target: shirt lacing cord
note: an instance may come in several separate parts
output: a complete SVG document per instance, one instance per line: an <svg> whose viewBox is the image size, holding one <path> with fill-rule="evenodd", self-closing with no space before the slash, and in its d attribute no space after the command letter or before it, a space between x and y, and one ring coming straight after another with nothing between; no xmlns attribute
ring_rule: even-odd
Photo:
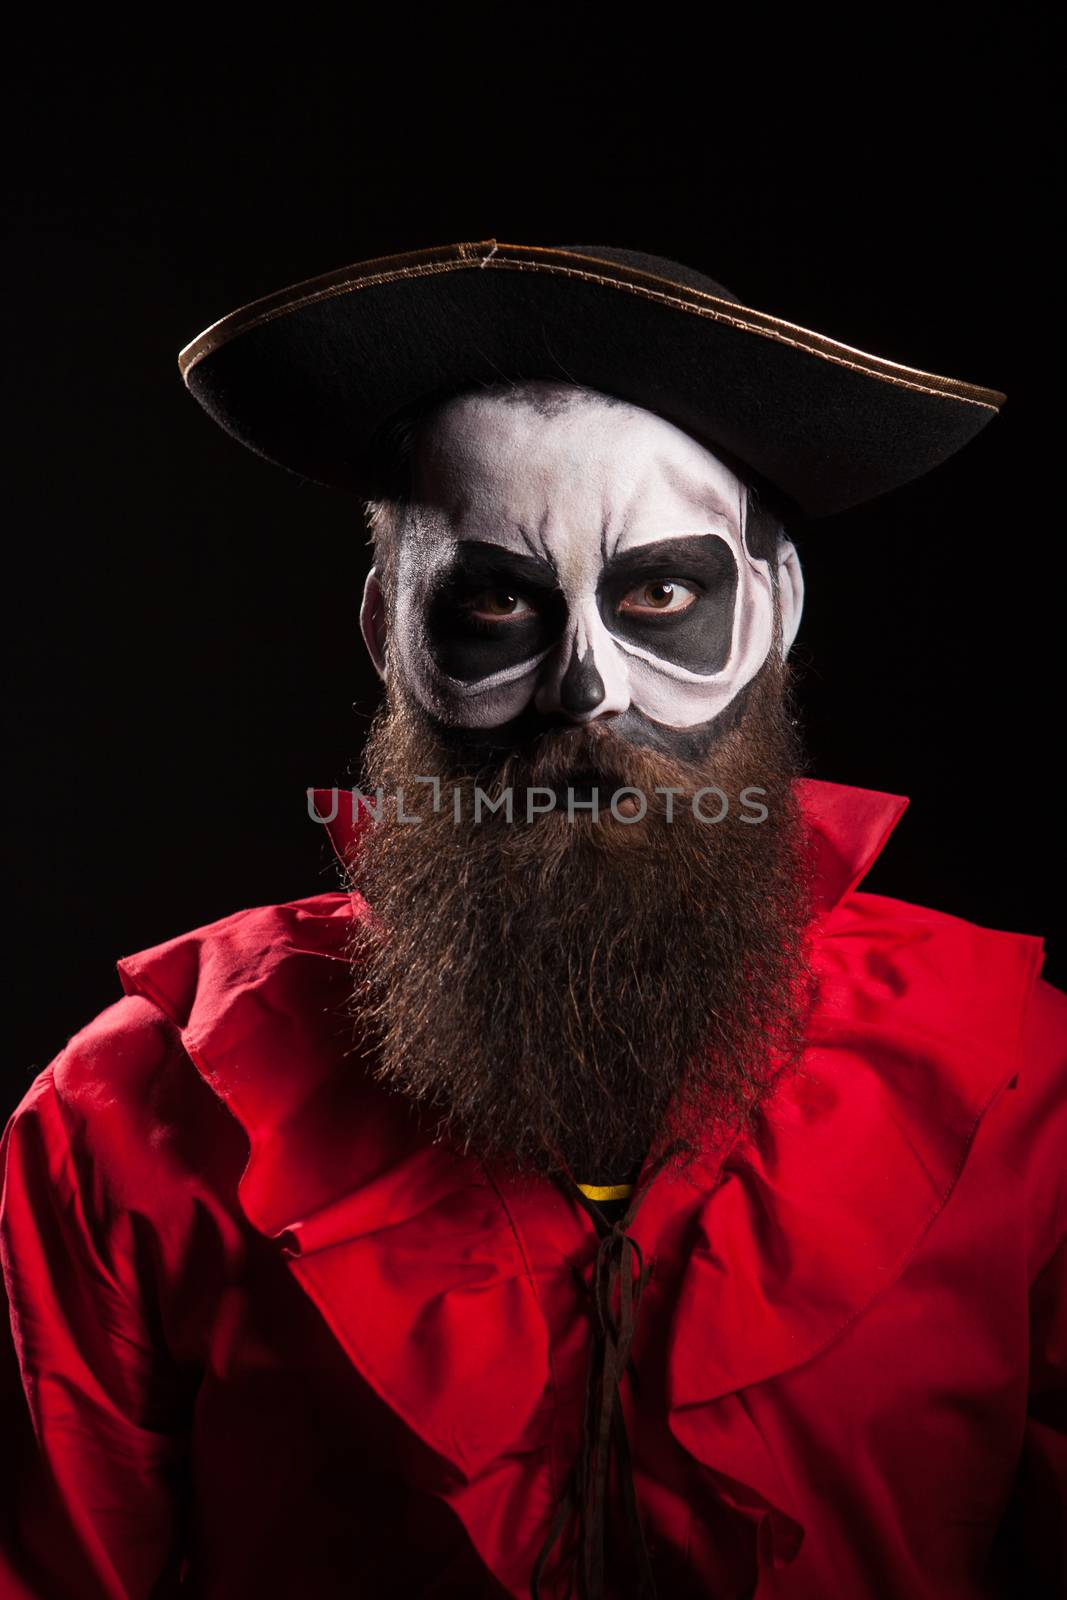
<svg viewBox="0 0 1067 1600"><path fill-rule="evenodd" d="M628 1439L619 1388L624 1372L637 1380L630 1354L641 1297L651 1273L638 1244L627 1232L656 1174L684 1141L676 1141L657 1158L640 1190L634 1194L624 1215L611 1225L566 1172L557 1177L591 1215L600 1238L591 1283L592 1323L581 1446L531 1574L530 1600L541 1600L540 1583L546 1562L569 1519L578 1513L580 1545L577 1562L580 1600L604 1600L604 1512L611 1452L614 1447L625 1515L637 1561L633 1600L656 1600L656 1584L640 1518ZM585 1289L584 1277L573 1267L576 1281ZM620 1314L615 1316L616 1285L619 1291ZM573 1573L567 1589L567 1600L573 1595ZM632 1270L635 1258L639 1272L635 1280Z"/></svg>

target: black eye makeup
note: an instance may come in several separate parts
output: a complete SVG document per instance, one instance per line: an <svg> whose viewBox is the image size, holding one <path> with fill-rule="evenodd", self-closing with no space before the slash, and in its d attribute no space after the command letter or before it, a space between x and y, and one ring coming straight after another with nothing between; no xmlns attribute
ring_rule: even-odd
<svg viewBox="0 0 1067 1600"><path fill-rule="evenodd" d="M729 657L738 584L737 564L729 543L717 534L703 534L666 539L634 547L615 556L604 569L597 588L598 606L608 632L686 670L708 675L722 669ZM548 560L484 541L461 541L428 596L426 619L429 648L437 669L460 682L474 682L538 657L558 639L566 624L567 606L554 565Z"/></svg>
<svg viewBox="0 0 1067 1600"><path fill-rule="evenodd" d="M440 671L460 681L475 681L528 660L544 651L563 629L567 610L552 563L486 542L464 541L457 545L452 559L438 577L427 603L426 622L431 655Z"/></svg>
<svg viewBox="0 0 1067 1600"><path fill-rule="evenodd" d="M603 623L612 634L690 671L708 675L721 670L729 658L739 577L735 556L727 540L713 533L667 539L637 546L615 557L605 569L597 589Z"/></svg>

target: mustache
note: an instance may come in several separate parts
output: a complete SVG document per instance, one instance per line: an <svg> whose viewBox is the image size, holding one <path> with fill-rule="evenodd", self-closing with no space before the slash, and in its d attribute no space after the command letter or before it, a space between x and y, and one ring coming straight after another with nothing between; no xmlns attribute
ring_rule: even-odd
<svg viewBox="0 0 1067 1600"><path fill-rule="evenodd" d="M588 724L544 731L531 751L512 751L497 767L498 778L505 784L552 787L568 782L598 782L608 788L631 787L652 789L656 783L671 783L680 788L697 787L704 771L692 763L634 743L615 734L608 719L599 719Z"/></svg>
<svg viewBox="0 0 1067 1600"><path fill-rule="evenodd" d="M593 723L544 731L533 750L512 752L496 769L491 786L503 789L552 789L596 787L602 804L620 789L634 789L645 798L649 816L662 816L668 801L657 789L674 789L685 803L709 781L709 773L717 768L715 757L706 757L700 762L690 762L622 738L611 729L608 718L598 718Z"/></svg>

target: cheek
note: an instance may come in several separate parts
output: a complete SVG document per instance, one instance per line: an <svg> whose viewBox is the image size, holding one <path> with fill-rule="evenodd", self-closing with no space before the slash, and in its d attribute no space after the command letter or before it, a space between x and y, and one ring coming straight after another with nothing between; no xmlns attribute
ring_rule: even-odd
<svg viewBox="0 0 1067 1600"><path fill-rule="evenodd" d="M446 728L491 729L518 716L527 708L536 690L542 661L548 649L543 646L531 660L529 650L541 644L522 624L523 637L484 641L446 635L432 627L432 604L424 607L412 595L398 606L395 627L396 648L394 658L398 675L421 706Z"/></svg>
<svg viewBox="0 0 1067 1600"><path fill-rule="evenodd" d="M681 679L656 665L636 658L630 658L629 669L631 699L634 707L652 720L670 727L689 728L712 720L726 708L743 685L728 672L716 674L709 681L695 682Z"/></svg>
<svg viewBox="0 0 1067 1600"><path fill-rule="evenodd" d="M675 655L628 652L628 671L633 707L655 722L677 729L693 729L718 719L763 666L772 648L774 605L770 574L763 562L751 567L732 599L729 615L720 614L712 631L692 638L686 660L679 660ZM691 660L713 660L719 664L709 670L688 666Z"/></svg>

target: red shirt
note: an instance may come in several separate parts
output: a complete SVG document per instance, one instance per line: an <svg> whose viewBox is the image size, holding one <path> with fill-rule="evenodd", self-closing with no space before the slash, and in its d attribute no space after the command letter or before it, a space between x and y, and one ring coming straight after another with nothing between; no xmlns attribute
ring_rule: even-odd
<svg viewBox="0 0 1067 1600"><path fill-rule="evenodd" d="M344 939L361 900L339 892L242 912L118 963L126 995L75 1037L30 1088L6 1129L0 1241L13 1338L0 1346L10 1405L3 1452L20 1463L0 1577L2 1600L108 1597L524 1597L578 1447L589 1344L587 1282L598 1243L591 1216L551 1180L520 1180L428 1142L400 1100L374 1085L353 1048ZM902 798L807 780L797 786L820 843L819 999L802 1073L774 1093L756 1134L678 1178L655 1176L630 1230L652 1268L621 1393L641 1517L661 1599L914 1600L1053 1592L1064 1573L1065 1162L1067 998L1039 980L1042 942L855 889L905 807ZM629 1595L633 1569L617 1510L610 1513L608 1596ZM563 1600L571 1546L564 1536L546 1570L541 1594ZM1034 1574L1001 1571L1023 1548Z"/></svg>

